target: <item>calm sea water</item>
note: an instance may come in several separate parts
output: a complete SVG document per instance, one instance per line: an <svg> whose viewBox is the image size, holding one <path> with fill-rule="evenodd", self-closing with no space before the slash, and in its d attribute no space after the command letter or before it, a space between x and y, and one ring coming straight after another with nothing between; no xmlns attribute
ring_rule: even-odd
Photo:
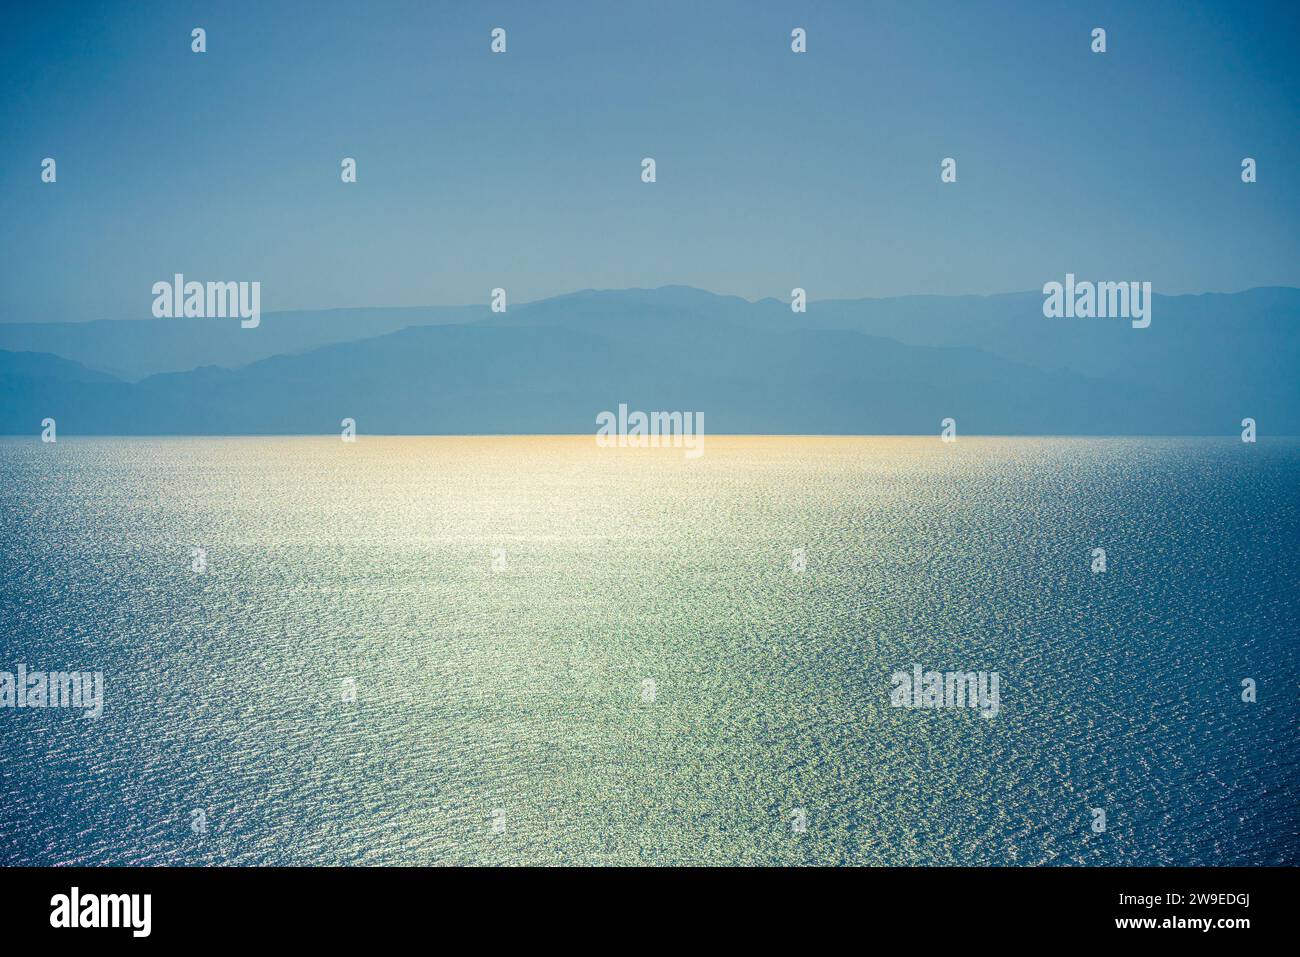
<svg viewBox="0 0 1300 957"><path fill-rule="evenodd" d="M599 449L585 438L362 438L354 445L314 438L0 441L0 668L103 670L105 710L98 722L66 710L0 709L0 862L7 864L434 864L468 863L1252 864L1300 862L1297 729L1300 442L1148 439L710 438L700 460L672 450ZM999 672L1001 713L890 708L891 673L913 667ZM1107 573L1090 572L1092 548L1107 549ZM1258 702L1240 700L1245 677L1257 681ZM1107 831L1094 834L1092 808L1106 809ZM790 568L795 548L806 549L805 571ZM206 550L206 572L191 568L197 547Z"/></svg>

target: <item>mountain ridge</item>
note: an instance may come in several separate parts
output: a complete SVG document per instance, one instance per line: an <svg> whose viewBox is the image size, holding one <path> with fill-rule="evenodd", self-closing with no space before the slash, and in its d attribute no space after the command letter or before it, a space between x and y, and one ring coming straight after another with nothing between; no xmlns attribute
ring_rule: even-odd
<svg viewBox="0 0 1300 957"><path fill-rule="evenodd" d="M270 312L256 331L229 322L225 336L251 337L246 362L154 371L129 382L52 353L37 361L0 346L0 431L24 434L45 416L60 418L62 434L227 434L330 433L348 416L364 431L425 434L580 433L594 430L595 415L626 401L632 408L705 412L711 431L748 433L911 434L937 431L940 418L957 417L963 431L1002 434L1229 434L1248 415L1273 434L1300 433L1300 394L1293 371L1300 362L1300 290L1274 286L1214 296L1154 297L1152 326L1135 330L1123 319L1044 319L1038 293L811 302L803 315L776 299L753 301L672 285L656 289L584 290L491 313L485 308L338 310L316 337L299 335L317 313L296 313L281 327ZM164 342L151 358L147 340L131 340L139 368L203 352L220 320L154 320L196 332L185 350ZM262 356L251 344L265 329L281 351Z"/></svg>

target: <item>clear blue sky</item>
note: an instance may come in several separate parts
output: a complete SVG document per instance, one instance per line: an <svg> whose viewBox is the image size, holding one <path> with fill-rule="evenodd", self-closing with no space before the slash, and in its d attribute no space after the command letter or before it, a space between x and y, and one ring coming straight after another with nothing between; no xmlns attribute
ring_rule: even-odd
<svg viewBox="0 0 1300 957"><path fill-rule="evenodd" d="M0 40L0 320L148 317L152 284L179 271L194 279L261 280L263 310L484 302L493 286L506 286L514 303L579 289L683 283L757 299L804 285L812 298L1023 291L1064 276L1152 281L1157 293L1232 291L1259 285L1300 285L1299 4L1262 2L685 2L224 2L56 4L8 10ZM341 157L358 159L358 184L339 182ZM810 52L791 54L789 31L806 26ZM1259 183L1240 183L1241 157L1258 159ZM942 157L958 159L958 184L939 183ZM508 29L508 53L489 53L489 30ZM190 53L191 27L207 28L209 53ZM1107 28L1109 53L1090 53L1089 31ZM641 157L657 158L658 183L640 183ZM58 159L58 184L40 183L40 160Z"/></svg>

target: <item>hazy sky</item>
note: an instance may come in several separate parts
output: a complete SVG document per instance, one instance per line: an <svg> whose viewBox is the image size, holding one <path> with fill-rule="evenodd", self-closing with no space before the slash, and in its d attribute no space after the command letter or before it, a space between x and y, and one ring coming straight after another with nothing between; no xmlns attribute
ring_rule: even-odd
<svg viewBox="0 0 1300 957"><path fill-rule="evenodd" d="M263 309L484 302L495 285L519 302L573 290L682 283L758 299L806 286L811 299L925 293L988 293L1038 288L1070 270L1084 278L1151 280L1157 293L1229 291L1265 284L1300 285L1299 4L1292 2L754 2L461 2L35 3L7 10L0 36L0 320L148 317L153 283L180 271L193 280L261 280ZM340 159L357 158L358 183L340 183ZM1090 53L1090 30L1108 29L1108 53ZM809 53L791 53L790 30L807 28ZM940 160L957 158L958 183L940 183ZM489 31L508 30L508 53L490 53ZM657 159L658 183L640 182L641 157ZM207 29L208 53L190 52L192 27ZM1240 182L1244 156L1258 159L1258 183ZM44 156L58 160L58 183L39 181Z"/></svg>

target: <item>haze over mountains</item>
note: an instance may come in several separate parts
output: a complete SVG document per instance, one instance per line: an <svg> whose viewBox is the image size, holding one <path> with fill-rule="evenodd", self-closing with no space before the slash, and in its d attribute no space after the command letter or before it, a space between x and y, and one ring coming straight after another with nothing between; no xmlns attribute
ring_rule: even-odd
<svg viewBox="0 0 1300 957"><path fill-rule="evenodd" d="M0 350L46 352L90 366L130 382L155 374L188 371L207 364L232 368L277 354L302 352L331 343L377 335L413 325L470 321L490 314L485 306L360 309L279 312L267 317L274 320L255 330L242 330L239 324L221 320L154 318L124 321L0 323Z"/></svg>
<svg viewBox="0 0 1300 957"><path fill-rule="evenodd" d="M414 434L592 433L598 412L626 403L633 409L703 412L708 433L937 434L942 417L956 417L960 434L1238 434L1242 417L1256 418L1261 434L1300 434L1300 289L1262 288L1234 294L1154 298L1151 327L1134 330L1126 319L1044 319L1041 294L810 302L805 315L772 298L755 302L672 286L649 290L585 291L490 313L486 306L267 313L257 329L242 329L233 318L0 324L0 432L36 436L43 418L56 418L60 436L154 434L337 434L342 417L355 418L359 432Z"/></svg>

